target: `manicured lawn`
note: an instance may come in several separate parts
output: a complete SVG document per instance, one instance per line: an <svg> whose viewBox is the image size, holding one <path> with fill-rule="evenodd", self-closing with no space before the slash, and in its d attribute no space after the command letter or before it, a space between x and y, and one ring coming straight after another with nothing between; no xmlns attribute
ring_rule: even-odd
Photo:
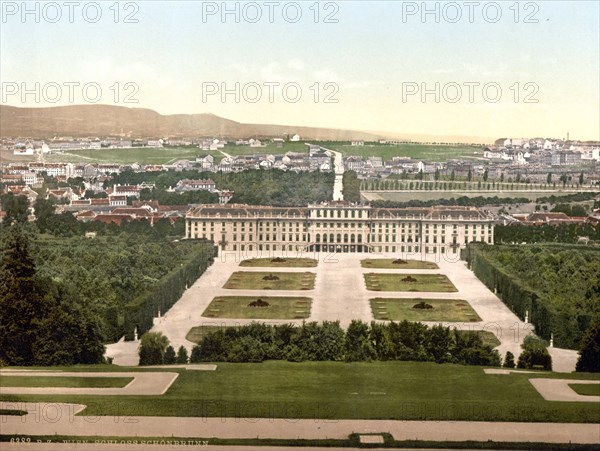
<svg viewBox="0 0 600 451"><path fill-rule="evenodd" d="M373 419L504 421L568 422L600 423L600 411L595 403L559 402L546 402L529 381L530 376L564 378L564 374L541 373L537 374L485 375L482 368L425 362L374 362L354 363L332 362L309 362L299 363L271 361L253 364L218 363L217 371L189 371L174 368L167 371L177 371L180 375L166 393L160 396L128 396L124 399L117 396L49 395L1 395L0 399L6 401L70 402L88 404L82 415L155 416L194 416L250 418ZM570 374L569 378L590 380L597 376L586 374Z"/></svg>
<svg viewBox="0 0 600 451"><path fill-rule="evenodd" d="M211 333L215 332L219 330L223 330L226 328L225 324L218 326L216 321L212 323L216 325L206 325L196 326L190 329L186 336L186 340L195 343L199 343L203 340L205 336Z"/></svg>
<svg viewBox="0 0 600 451"><path fill-rule="evenodd" d="M573 389L577 393L581 395L592 396L600 396L600 384L569 384L569 387Z"/></svg>
<svg viewBox="0 0 600 451"><path fill-rule="evenodd" d="M134 379L130 377L97 377L49 376L6 376L2 375L0 378L0 386L5 387L62 387L85 388L119 388L124 387Z"/></svg>
<svg viewBox="0 0 600 451"><path fill-rule="evenodd" d="M373 273L368 273L364 275L367 289L371 291L426 292L457 292L456 288L445 275L437 274L395 274Z"/></svg>
<svg viewBox="0 0 600 451"><path fill-rule="evenodd" d="M382 269L437 269L439 268L437 264L431 262L416 260L388 259L365 259L361 261L361 266L365 268Z"/></svg>
<svg viewBox="0 0 600 451"><path fill-rule="evenodd" d="M254 297L244 296L228 296L224 297L215 297L201 316L213 318L260 319L304 319L310 317L311 302L311 298L301 297L272 297L258 296ZM250 306L249 304L259 299L268 304L268 306Z"/></svg>
<svg viewBox="0 0 600 451"><path fill-rule="evenodd" d="M264 290L311 290L314 288L315 274L308 272L299 273L285 272L234 272L224 286L224 288L231 289Z"/></svg>
<svg viewBox="0 0 600 451"><path fill-rule="evenodd" d="M477 322L482 320L472 308L468 302L463 300L433 299L408 299L386 298L376 298L370 300L371 309L375 319L399 321L403 320L412 321L436 321ZM422 301L434 308L426 309L412 308L417 305Z"/></svg>
<svg viewBox="0 0 600 451"><path fill-rule="evenodd" d="M255 258L253 259L245 260L240 263L240 266L247 267L316 267L318 262L315 259L305 258Z"/></svg>

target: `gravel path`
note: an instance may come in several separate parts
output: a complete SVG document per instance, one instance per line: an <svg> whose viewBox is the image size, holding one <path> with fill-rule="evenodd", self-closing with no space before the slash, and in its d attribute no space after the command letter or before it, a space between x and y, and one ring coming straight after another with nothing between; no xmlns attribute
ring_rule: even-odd
<svg viewBox="0 0 600 451"><path fill-rule="evenodd" d="M32 377L48 376L53 377L80 377L84 378L93 377L133 377L132 381L124 387L117 388L73 387L0 387L0 395L17 394L38 394L61 395L161 395L165 393L179 375L177 372L90 372L34 371L7 371L1 370L0 375L9 376Z"/></svg>

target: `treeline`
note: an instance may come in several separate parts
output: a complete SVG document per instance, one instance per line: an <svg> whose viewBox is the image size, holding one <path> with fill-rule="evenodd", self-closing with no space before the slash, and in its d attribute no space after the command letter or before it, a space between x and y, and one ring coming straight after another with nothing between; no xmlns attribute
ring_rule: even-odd
<svg viewBox="0 0 600 451"><path fill-rule="evenodd" d="M39 270L30 249L30 238L20 226L15 226L6 231L2 242L0 264L0 366L9 365L61 365L102 363L104 350L102 333L98 324L98 320L88 308L78 289L67 280L56 280Z"/></svg>
<svg viewBox="0 0 600 451"><path fill-rule="evenodd" d="M590 224L584 224L536 225L527 225L517 224L515 225L497 225L494 230L494 240L496 244L535 243L563 243L574 244L578 242L579 237L587 237L591 240L600 241L600 227L595 227Z"/></svg>
<svg viewBox="0 0 600 451"><path fill-rule="evenodd" d="M331 173L282 171L274 169L266 170L259 169L230 173L201 172L193 170L175 172L171 171L137 173L132 171L125 171L119 174L113 174L113 179L104 183L106 188L116 184L138 184L143 182L154 183L156 187L156 193L164 196L167 188L175 187L181 179L211 179L215 181L216 188L220 190L232 190L236 193L230 202L258 205L285 206L305 206L309 203L330 200L333 193L333 184L335 175ZM174 205L174 199L168 197L165 202ZM215 198L209 198L213 203Z"/></svg>
<svg viewBox="0 0 600 451"><path fill-rule="evenodd" d="M477 276L487 287L496 292L505 304L523 320L527 311L530 322L535 326L536 334L548 341L553 334L554 344L558 347L577 349L585 332L595 320L600 319L600 250L545 245L524 245L516 246L500 245L490 246L472 243L463 252L463 257Z"/></svg>
<svg viewBox="0 0 600 451"><path fill-rule="evenodd" d="M345 331L338 322L304 322L299 328L290 324L280 325L269 325L255 322L241 327L229 327L208 333L198 345L194 346L190 359L191 363L206 362L261 362L265 360L312 361L361 361L384 360L427 361L473 365L500 366L500 355L489 345L485 345L477 332L462 332L438 325L429 328L425 325L406 321L381 324L373 322L369 324L354 319Z"/></svg>
<svg viewBox="0 0 600 451"><path fill-rule="evenodd" d="M361 182L358 178L356 172L352 171L345 171L342 178L343 186L343 196L345 201L356 202L360 202L361 199L360 194L360 188Z"/></svg>
<svg viewBox="0 0 600 451"><path fill-rule="evenodd" d="M376 200L371 202L371 206L379 208L402 208L429 207L438 205L445 206L467 206L480 207L488 205L521 204L526 204L532 202L527 198L521 198L509 197L499 198L498 196L488 197L479 196L475 197L462 196L457 198L448 198L428 200L395 201L387 200Z"/></svg>
<svg viewBox="0 0 600 451"><path fill-rule="evenodd" d="M130 337L137 323L130 319L137 316L142 319L144 324L148 324L150 312L156 315L159 309L164 312L172 305L174 296L180 294L181 288L195 280L212 260L214 253L213 244L202 240L176 242L142 233L128 233L124 231L114 235L98 236L93 239L81 237L55 237L39 234L33 224L29 225L28 232L31 242L31 256L41 277L58 282L76 294L83 308L94 317L104 341L114 342L126 333ZM11 230L14 226L0 230L0 248L5 247ZM144 296L148 297L150 304L140 303L139 308L144 312L138 313L130 304ZM162 293L160 300L156 300L158 293Z"/></svg>

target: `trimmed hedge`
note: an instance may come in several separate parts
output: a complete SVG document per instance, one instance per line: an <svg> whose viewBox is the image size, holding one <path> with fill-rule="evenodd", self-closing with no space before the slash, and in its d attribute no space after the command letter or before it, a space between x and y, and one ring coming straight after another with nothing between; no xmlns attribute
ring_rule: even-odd
<svg viewBox="0 0 600 451"><path fill-rule="evenodd" d="M576 307L578 295L574 294L571 302L557 295L556 281L553 286L550 281L545 279L551 267L545 264L545 259L550 256L567 261L575 255L582 256L582 247L560 245L536 246L490 246L479 243L471 243L461 253L461 257L467 261L469 267L481 281L501 299L521 320L525 320L525 312L529 310L529 322L533 324L537 335L549 341L553 333L555 346L576 349L587 325L583 319L597 315L586 307ZM512 266L520 256L533 266L539 271L533 280L525 279L534 273L524 274ZM581 273L578 278L565 280L564 284L569 289L582 284ZM505 258L506 266L498 260L506 249L513 259ZM594 256L590 256L587 261L593 261ZM589 248L588 252L597 252ZM594 281L584 280L588 284ZM540 271L547 271L543 275Z"/></svg>
<svg viewBox="0 0 600 451"><path fill-rule="evenodd" d="M217 252L212 243L202 242L199 247L199 252L163 277L156 285L136 298L125 307L124 330L125 340L134 340L134 331L136 327L139 336L151 329L153 325L153 318L157 316L159 310L163 314L180 299L185 290L195 282L213 262Z"/></svg>

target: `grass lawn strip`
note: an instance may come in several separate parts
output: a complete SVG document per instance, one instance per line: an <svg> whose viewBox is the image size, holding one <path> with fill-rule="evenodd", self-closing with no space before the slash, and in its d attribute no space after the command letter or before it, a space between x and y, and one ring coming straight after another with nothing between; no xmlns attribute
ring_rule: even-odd
<svg viewBox="0 0 600 451"><path fill-rule="evenodd" d="M574 390L578 394L588 396L600 396L600 383L598 384L569 384L569 387Z"/></svg>
<svg viewBox="0 0 600 451"><path fill-rule="evenodd" d="M422 299L376 298L370 300L371 308L374 318L378 320L386 320L399 321L403 320L412 321L467 322L477 322L482 320L472 308L468 302L463 300L439 299ZM415 305L419 305L422 302L432 307L431 309L424 309L414 308Z"/></svg>
<svg viewBox="0 0 600 451"><path fill-rule="evenodd" d="M82 377L72 376L68 377L56 376L36 376L34 372L31 376L16 376L4 375L0 376L0 387L63 387L86 388L120 388L124 387L132 381L133 377Z"/></svg>
<svg viewBox="0 0 600 451"><path fill-rule="evenodd" d="M406 260L389 258L391 259L367 259L361 260L361 265L363 268L384 269L439 269L438 265L432 262L417 260ZM400 263L394 263L394 261L398 262Z"/></svg>
<svg viewBox="0 0 600 451"><path fill-rule="evenodd" d="M179 376L165 394L158 396L127 396L127 400L117 396L81 395L1 395L0 399L9 402L66 402L88 405L81 415L225 417L266 418L438 420L591 423L600 423L600 413L595 403L568 402L557 403L544 400L530 382L531 374L491 375L485 373L481 367L423 362L302 362L268 361L261 363L219 363L218 371L190 371L175 369ZM568 377L579 380L597 380L597 375L573 373ZM541 373L534 376L561 379L563 374ZM95 365L94 372L102 369Z"/></svg>
<svg viewBox="0 0 600 451"><path fill-rule="evenodd" d="M305 319L309 317L311 308L312 299L305 297L288 297L258 296L254 297L248 296L223 296L214 298L202 314L203 317L214 318L255 319ZM255 303L259 300L269 305L263 306L251 306L250 303Z"/></svg>
<svg viewBox="0 0 600 451"><path fill-rule="evenodd" d="M318 262L314 259L306 258L284 258L280 259L274 258L256 258L254 259L243 260L240 264L240 266L245 267L274 267L278 268L295 267L316 267Z"/></svg>
<svg viewBox="0 0 600 451"><path fill-rule="evenodd" d="M364 276L367 289L371 291L385 291L408 292L458 292L456 288L445 275L439 274L400 274L378 273L366 273Z"/></svg>
<svg viewBox="0 0 600 451"><path fill-rule="evenodd" d="M244 272L241 271L233 273L223 287L229 289L264 290L313 290L315 281L315 274L310 272Z"/></svg>

